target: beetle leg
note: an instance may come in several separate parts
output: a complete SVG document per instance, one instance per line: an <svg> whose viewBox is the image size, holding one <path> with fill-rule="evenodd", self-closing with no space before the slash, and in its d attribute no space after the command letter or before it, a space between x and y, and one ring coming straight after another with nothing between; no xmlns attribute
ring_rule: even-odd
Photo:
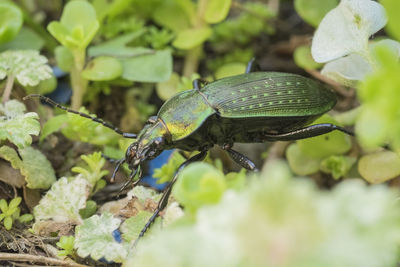
<svg viewBox="0 0 400 267"><path fill-rule="evenodd" d="M334 125L335 124L325 123L320 123L322 124L311 125L304 128L285 133L279 134L264 134L263 137L265 141L284 141L297 140L306 138L313 137L328 133L334 130L338 130L349 135L354 136L354 133L342 127Z"/></svg>
<svg viewBox="0 0 400 267"><path fill-rule="evenodd" d="M203 86L207 84L207 81L206 81L202 79L195 79L192 84L194 89L198 90L199 92L200 90Z"/></svg>
<svg viewBox="0 0 400 267"><path fill-rule="evenodd" d="M232 159L238 164L244 168L251 171L258 171L258 170L255 164L248 158L244 155L230 148L230 146L223 146L222 148L227 151Z"/></svg>
<svg viewBox="0 0 400 267"><path fill-rule="evenodd" d="M261 69L259 65L255 59L254 56L248 63L248 65L247 65L245 73L256 72L256 71L260 71L260 69Z"/></svg>
<svg viewBox="0 0 400 267"><path fill-rule="evenodd" d="M111 129L115 132L121 135L126 138L131 138L135 139L138 135L131 133L127 133L123 132L118 128L96 117L88 115L88 114L76 111L63 106L57 103L51 99L42 95L36 94L31 94L24 97L23 100L26 100L33 97L37 97L39 98L43 101L53 106L66 111L70 113L73 113L80 116L101 124L106 127Z"/></svg>
<svg viewBox="0 0 400 267"><path fill-rule="evenodd" d="M144 236L145 232L149 229L150 226L155 220L159 214L167 205L170 194L173 186L176 181L181 170L188 165L193 162L203 160L207 154L207 150L205 150L188 159L180 165L178 169L175 173L173 178L166 188L159 202L155 211L141 231L138 237L135 241L133 246L135 247L136 246L139 239Z"/></svg>

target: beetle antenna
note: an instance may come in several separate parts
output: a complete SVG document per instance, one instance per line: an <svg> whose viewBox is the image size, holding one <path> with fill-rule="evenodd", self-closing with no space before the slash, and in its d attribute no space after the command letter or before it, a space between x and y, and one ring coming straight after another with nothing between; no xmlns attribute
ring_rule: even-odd
<svg viewBox="0 0 400 267"><path fill-rule="evenodd" d="M115 180L116 173L117 173L121 165L125 162L125 158L121 159L117 161L116 160L117 164L110 179L110 181L112 184Z"/></svg>
<svg viewBox="0 0 400 267"><path fill-rule="evenodd" d="M126 138L135 138L138 136L135 134L122 132L120 129L96 117L91 116L87 114L70 109L59 104L49 98L39 94L31 94L24 97L23 100L25 100L36 97L40 98L40 99L49 104L53 106L66 111L72 113L76 114L82 117L90 119L95 122L99 123L108 128L112 129L112 130Z"/></svg>

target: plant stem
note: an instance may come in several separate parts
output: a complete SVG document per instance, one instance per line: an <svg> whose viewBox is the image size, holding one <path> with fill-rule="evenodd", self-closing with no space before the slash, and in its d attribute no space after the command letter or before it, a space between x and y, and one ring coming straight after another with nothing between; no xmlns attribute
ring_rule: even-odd
<svg viewBox="0 0 400 267"><path fill-rule="evenodd" d="M82 77L81 73L84 67L85 63L85 54L86 54L84 49L77 49L72 51L74 58L74 65L72 69L71 70L71 83L73 91L71 107L76 110L80 108L82 104L82 100L87 88L88 81Z"/></svg>
<svg viewBox="0 0 400 267"><path fill-rule="evenodd" d="M199 61L201 55L203 50L203 44L200 44L200 45L189 50L185 57L184 64L183 72L183 76L188 77L189 77L194 73L198 71ZM198 2L194 28L200 28L205 27L206 23L203 18L204 18L204 14L206 9L208 0L199 0Z"/></svg>
<svg viewBox="0 0 400 267"><path fill-rule="evenodd" d="M8 101L10 97L14 82L15 78L16 77L12 74L10 74L7 78L6 84L2 97L2 102L4 103Z"/></svg>

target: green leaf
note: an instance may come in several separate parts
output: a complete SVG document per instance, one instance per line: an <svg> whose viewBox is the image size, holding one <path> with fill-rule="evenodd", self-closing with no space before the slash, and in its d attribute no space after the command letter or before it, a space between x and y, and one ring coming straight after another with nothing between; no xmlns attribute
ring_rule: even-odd
<svg viewBox="0 0 400 267"><path fill-rule="evenodd" d="M4 199L0 199L0 209L4 214L8 209L8 205L6 200Z"/></svg>
<svg viewBox="0 0 400 267"><path fill-rule="evenodd" d="M338 155L343 154L347 152L351 149L351 138L347 135L342 132L334 131L327 134L301 140L296 141L301 151L309 157L316 159L321 159L333 155ZM331 123L337 125L337 123L334 119L329 116L325 114L310 125L321 123Z"/></svg>
<svg viewBox="0 0 400 267"><path fill-rule="evenodd" d="M48 94L55 90L57 86L57 78L54 76L52 76L48 79L40 81L38 85L34 86L29 86L29 85L25 87L25 90L27 94L40 94L45 95L43 94Z"/></svg>
<svg viewBox="0 0 400 267"><path fill-rule="evenodd" d="M72 68L74 64L74 60L73 55L69 49L63 46L57 46L54 52L55 53L55 57L59 68L64 71L67 72L69 72Z"/></svg>
<svg viewBox="0 0 400 267"><path fill-rule="evenodd" d="M195 9L192 1L186 0L181 0L177 1L166 0L161 2L161 4L157 6L153 14L153 20L158 24L171 30L175 32L179 32L188 28L191 26L191 21L194 16Z"/></svg>
<svg viewBox="0 0 400 267"><path fill-rule="evenodd" d="M44 47L45 42L41 36L39 35L34 31L29 28L25 27L22 27L21 29L14 39L8 42L1 44L0 45L0 51L11 50L40 50Z"/></svg>
<svg viewBox="0 0 400 267"><path fill-rule="evenodd" d="M84 220L83 224L76 227L75 242L74 246L79 256L84 258L90 255L94 260L98 260L103 257L108 261L120 262L127 256L129 244L125 243L117 243L112 236L112 232L118 228L122 220L113 217L110 213L105 213L100 216L96 215Z"/></svg>
<svg viewBox="0 0 400 267"><path fill-rule="evenodd" d="M147 211L139 211L137 215L129 218L125 220L121 227L122 236L125 241L130 242L138 238L139 235L141 231L152 215L153 214Z"/></svg>
<svg viewBox="0 0 400 267"><path fill-rule="evenodd" d="M177 37L173 42L173 46L180 49L188 50L198 46L205 42L210 36L211 36L212 32L211 28L207 27L202 27L204 28L194 28L183 30L179 32L178 31Z"/></svg>
<svg viewBox="0 0 400 267"><path fill-rule="evenodd" d="M75 237L73 236L61 236L59 242L55 243L58 247L64 249L61 251L59 251L58 256L65 256L72 255L74 254L73 249L74 251L74 247Z"/></svg>
<svg viewBox="0 0 400 267"><path fill-rule="evenodd" d="M177 88L180 81L180 77L177 73L173 72L170 77L169 80L162 82L157 83L156 88L157 93L158 97L165 101L172 97L173 96L177 93Z"/></svg>
<svg viewBox="0 0 400 267"><path fill-rule="evenodd" d="M21 197L18 197L14 198L10 201L9 206L8 208L10 209L14 208L17 208L18 207L22 200L22 198Z"/></svg>
<svg viewBox="0 0 400 267"><path fill-rule="evenodd" d="M40 141L42 141L49 135L59 130L63 124L67 124L68 117L67 114L62 114L60 115L59 115L52 117L47 121L45 123L43 126L40 136Z"/></svg>
<svg viewBox="0 0 400 267"><path fill-rule="evenodd" d="M231 4L231 0L210 0L206 2L207 4L204 18L207 23L213 24L218 23L224 20L227 16L228 15Z"/></svg>
<svg viewBox="0 0 400 267"><path fill-rule="evenodd" d="M321 162L321 170L326 173L330 173L334 179L338 179L345 176L350 170L352 166L353 166L357 159L355 157L351 157L343 156L342 155L338 156L333 155L325 159Z"/></svg>
<svg viewBox="0 0 400 267"><path fill-rule="evenodd" d="M85 208L80 210L79 212L82 218L85 219L89 218L90 217L95 214L97 209L97 205L95 201L91 200L89 200L86 202L86 206ZM102 181L104 181L103 179Z"/></svg>
<svg viewBox="0 0 400 267"><path fill-rule="evenodd" d="M78 167L74 167L71 169L72 171L80 174L82 178L86 179L93 188L97 182L104 176L108 174L108 171L102 169L105 163L105 159L101 156L101 152L95 152L89 155L82 155L81 158L86 162L86 166Z"/></svg>
<svg viewBox="0 0 400 267"><path fill-rule="evenodd" d="M305 45L297 47L294 53L294 60L297 65L302 68L306 70L311 70L321 68L322 64L315 62L311 54L311 47L308 45Z"/></svg>
<svg viewBox="0 0 400 267"><path fill-rule="evenodd" d="M99 22L97 21L95 9L93 7L89 2L78 0L69 2L65 6L60 21L54 21L49 24L47 28L52 35L64 46L70 49L85 49L91 41L99 28Z"/></svg>
<svg viewBox="0 0 400 267"><path fill-rule="evenodd" d="M33 219L33 215L31 214L25 214L21 216L18 219L19 222L24 223L28 223L32 221Z"/></svg>
<svg viewBox="0 0 400 267"><path fill-rule="evenodd" d="M6 51L0 54L0 80L6 76L13 76L24 86L30 85L31 86L36 86L42 80L48 79L52 77L52 72L51 68L47 64L47 58L39 54L39 51L33 50L18 50L14 51Z"/></svg>
<svg viewBox="0 0 400 267"><path fill-rule="evenodd" d="M0 104L0 140L4 140L7 139L18 147L18 148L22 148L31 144L32 140L31 135L38 135L40 130L40 125L38 120L38 116L35 112L31 112L24 114L25 108L24 104L21 103L16 100L10 100L4 104Z"/></svg>
<svg viewBox="0 0 400 267"><path fill-rule="evenodd" d="M164 231L154 232L151 238L141 240L140 247L134 255L130 255L123 265L139 267L152 266L175 267L192 266L194 261L196 266L375 266L396 266L399 258L398 249L400 238L400 224L399 193L386 186L366 185L359 180L344 181L330 190L319 190L311 179L292 178L286 165L275 161L267 164L258 176L250 181L250 185L240 191L228 191L217 205L200 208L194 221L183 224L176 224ZM162 255L154 256L155 251L161 251ZM279 251L279 257L276 250L279 246Z"/></svg>
<svg viewBox="0 0 400 267"><path fill-rule="evenodd" d="M93 144L99 145L110 144L114 144L118 142L119 135L112 130L107 128L102 125L91 120L80 116L75 114L67 113L66 125L61 131L66 137L72 140L76 140ZM81 107L79 111L88 114L87 110L85 108ZM57 120L51 128L51 131L56 126L61 122ZM95 116L94 114L90 114L91 116Z"/></svg>
<svg viewBox="0 0 400 267"><path fill-rule="evenodd" d="M172 155L169 157L168 162L159 168L155 168L153 176L154 178L158 178L157 183L161 184L170 181L173 177L178 168L185 160L185 159L178 151L174 151Z"/></svg>
<svg viewBox="0 0 400 267"><path fill-rule="evenodd" d="M47 189L54 183L56 179L54 171L50 163L44 155L40 151L35 149L31 147L27 147L23 149L19 149L19 153L22 158L22 160L19 158L17 152L13 149L7 146L2 146L4 147L0 147L0 156L5 159L11 162L13 168L20 170L21 174L25 176L25 179L27 183L27 187L33 189Z"/></svg>
<svg viewBox="0 0 400 267"><path fill-rule="evenodd" d="M183 169L173 189L173 195L189 212L194 213L199 208L204 205L218 203L222 195L226 188L226 184L224 178L223 173L208 164L201 162L196 162Z"/></svg>
<svg viewBox="0 0 400 267"><path fill-rule="evenodd" d="M326 0L322 1L318 0L295 0L294 4L295 8L298 13L306 22L315 27L317 27L327 12L337 6L339 2L338 0Z"/></svg>
<svg viewBox="0 0 400 267"><path fill-rule="evenodd" d="M123 71L122 78L132 81L147 82L160 82L168 80L172 72L172 56L170 50L160 50L162 51L157 51L153 54L139 56L121 60Z"/></svg>
<svg viewBox="0 0 400 267"><path fill-rule="evenodd" d="M87 64L85 69L82 71L82 75L85 79L95 81L103 81L112 80L118 78L122 73L122 66L120 62L116 59L112 57L101 56L94 59Z"/></svg>
<svg viewBox="0 0 400 267"><path fill-rule="evenodd" d="M400 66L397 54L386 46L376 47L377 64L380 66L372 75L370 75L362 82L358 88L358 95L361 102L360 113L355 128L360 144L365 147L374 147L388 144L397 151L400 151L400 123L398 113L398 108L400 105L400 92L398 89L400 85Z"/></svg>
<svg viewBox="0 0 400 267"><path fill-rule="evenodd" d="M383 0L379 2L381 2L385 8L386 12L388 16L388 22L386 28L388 32L398 40L400 40L400 30L398 26L399 24L400 26L400 18L398 14L398 10L400 10L400 2L396 0Z"/></svg>
<svg viewBox="0 0 400 267"><path fill-rule="evenodd" d="M297 143L293 143L287 148L286 153L286 157L288 161L290 167L292 171L296 174L301 176L310 175L314 173L318 172L321 160L309 156L302 151Z"/></svg>
<svg viewBox="0 0 400 267"><path fill-rule="evenodd" d="M87 198L89 194L89 185L87 180L79 177L69 180L64 177L61 178L54 183L51 188L41 200L37 206L35 206L33 211L36 223L47 220L52 220L57 222L61 222L78 224L82 222L82 220L79 211L85 207Z"/></svg>
<svg viewBox="0 0 400 267"><path fill-rule="evenodd" d="M246 64L237 62L235 62L231 63L225 64L218 68L215 74L216 79L220 79L226 77L232 76L245 73L246 68Z"/></svg>
<svg viewBox="0 0 400 267"><path fill-rule="evenodd" d="M23 17L22 12L19 7L11 2L5 1L1 1L0 4L0 43L11 41L17 35L20 30L23 23Z"/></svg>
<svg viewBox="0 0 400 267"><path fill-rule="evenodd" d="M126 34L115 38L111 40L102 43L98 45L89 47L88 51L89 57L103 56L126 57L132 57L139 56L147 54L151 54L155 51L149 48L139 47L129 47L127 44L131 42L140 36L146 31L140 30L135 32Z"/></svg>
<svg viewBox="0 0 400 267"><path fill-rule="evenodd" d="M398 154L391 151L379 151L362 156L359 161L358 166L358 170L361 176L368 182L373 184L382 183L399 176L400 174L400 158Z"/></svg>
<svg viewBox="0 0 400 267"><path fill-rule="evenodd" d="M10 230L12 227L13 221L11 216L7 216L6 218L5 216L3 223L6 229L6 230Z"/></svg>

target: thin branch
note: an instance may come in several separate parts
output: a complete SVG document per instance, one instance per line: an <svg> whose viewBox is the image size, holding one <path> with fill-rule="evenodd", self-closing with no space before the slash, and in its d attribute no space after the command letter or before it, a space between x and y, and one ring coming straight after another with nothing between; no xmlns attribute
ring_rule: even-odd
<svg viewBox="0 0 400 267"><path fill-rule="evenodd" d="M83 267L87 267L87 265L84 265L78 264L74 262L65 261L53 258L46 257L44 256L40 256L25 254L4 253L0 253L0 261L4 260L15 261L26 261L40 263L49 264L59 266Z"/></svg>
<svg viewBox="0 0 400 267"><path fill-rule="evenodd" d="M4 103L8 101L10 97L11 93L11 91L13 87L15 76L12 74L10 74L7 78L6 86L5 87L2 97L2 102Z"/></svg>

